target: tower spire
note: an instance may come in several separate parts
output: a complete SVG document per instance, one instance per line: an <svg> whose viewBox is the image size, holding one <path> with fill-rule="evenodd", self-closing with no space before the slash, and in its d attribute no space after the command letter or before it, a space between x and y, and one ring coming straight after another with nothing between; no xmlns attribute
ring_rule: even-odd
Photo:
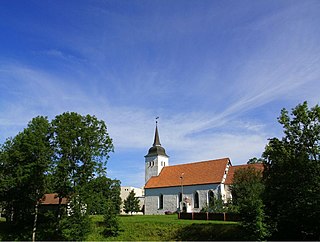
<svg viewBox="0 0 320 242"><path fill-rule="evenodd" d="M145 155L145 182L147 183L148 180L153 176L158 176L164 167L169 165L169 157L166 153L164 148L161 146L159 137L158 126L158 121L159 117L156 117L156 125L155 130L154 141L153 145L149 150L147 155Z"/></svg>
<svg viewBox="0 0 320 242"><path fill-rule="evenodd" d="M169 157L168 156L165 151L165 150L161 145L159 137L158 126L157 128L158 122L159 117L156 117L156 126L155 130L154 141L152 146L149 150L148 154L144 157L148 157L161 155L167 157Z"/></svg>
<svg viewBox="0 0 320 242"><path fill-rule="evenodd" d="M156 146L161 146L160 140L159 137L158 130L157 126L159 117L157 117L156 120L156 124L155 135L154 140L153 147Z"/></svg>

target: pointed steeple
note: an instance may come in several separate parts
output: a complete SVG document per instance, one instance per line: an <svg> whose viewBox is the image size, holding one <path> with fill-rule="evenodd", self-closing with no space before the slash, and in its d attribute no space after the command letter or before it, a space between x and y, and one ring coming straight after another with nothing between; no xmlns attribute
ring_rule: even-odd
<svg viewBox="0 0 320 242"><path fill-rule="evenodd" d="M156 121L155 137L154 138L153 148L155 146L161 146L161 145L158 132L157 123Z"/></svg>
<svg viewBox="0 0 320 242"><path fill-rule="evenodd" d="M160 155L168 157L168 156L165 151L165 149L161 146L160 142L158 129L157 125L158 121L156 121L156 124L155 133L153 146L150 148L148 154L144 157L156 156Z"/></svg>

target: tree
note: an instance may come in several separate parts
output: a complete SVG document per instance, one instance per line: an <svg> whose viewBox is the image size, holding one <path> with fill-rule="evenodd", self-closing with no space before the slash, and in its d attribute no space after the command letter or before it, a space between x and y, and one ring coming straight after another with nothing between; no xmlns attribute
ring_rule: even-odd
<svg viewBox="0 0 320 242"><path fill-rule="evenodd" d="M265 221L264 205L263 203L262 196L264 189L264 185L262 179L262 172L252 167L247 168L243 168L235 171L233 181L232 187L231 188L233 200L233 204L236 206L241 218L241 225L243 229L244 233L244 240L262 240L266 238L268 234L268 230Z"/></svg>
<svg viewBox="0 0 320 242"><path fill-rule="evenodd" d="M54 173L53 173L56 178L54 188L58 193L60 206L63 197L67 197L71 200L75 201L73 205L75 212L70 216L76 216L75 220L80 221L81 219L86 220L88 213L83 214L75 211L81 211L85 201L86 185L94 178L95 174L100 175L105 174L105 166L110 153L113 149L112 141L107 131L107 127L103 120L100 121L94 116L87 115L83 116L73 112L68 112L57 116L52 122L54 135L53 139L55 148ZM62 214L59 209L57 218L59 221ZM74 229L66 228L69 231ZM78 236L84 236L84 233ZM68 217L68 220L73 219Z"/></svg>
<svg viewBox="0 0 320 242"><path fill-rule="evenodd" d="M52 148L50 140L51 136L51 128L47 118L39 116L33 119L24 130L12 139L8 139L1 148L0 156L1 164L0 185L1 201L6 210L7 219L16 229L15 235L22 228L28 229L32 227L32 233L28 236L20 238L30 240L32 235L32 240L36 239L37 224L39 200L44 195L45 189L45 176L48 169L51 164L51 158L53 154ZM33 223L31 218L33 215Z"/></svg>
<svg viewBox="0 0 320 242"><path fill-rule="evenodd" d="M103 215L104 221L103 219L104 229L103 234L108 237L118 235L120 227L118 217L120 210L121 201L120 194L120 180L113 180L104 176L100 176L93 179L87 184L86 189L87 193L85 193L85 201L87 205L87 212L90 214L99 214Z"/></svg>
<svg viewBox="0 0 320 242"><path fill-rule="evenodd" d="M269 222L273 227L273 239L279 240L283 239L290 240L320 240L320 164L319 160L320 156L320 107L317 105L309 110L308 106L306 102L295 107L290 115L286 109L282 109L281 114L277 121L283 126L284 132L284 136L281 140L274 138L270 140L263 155L266 160L266 168L264 176L266 186L265 197L266 210L270 218Z"/></svg>
<svg viewBox="0 0 320 242"><path fill-rule="evenodd" d="M46 117L39 116L33 119L23 131L13 138L8 139L0 148L0 198L1 206L5 209L7 220L13 230L6 239L11 240L36 240L36 232L38 228L38 214L41 221L41 235L49 235L43 231L52 231L55 239L72 239L72 234L76 235L73 239L83 239L88 229L89 214L83 211L86 191L88 183L96 176L101 176L105 173L109 152L113 151L112 140L109 136L106 124L94 116L82 116L76 113L64 113L57 116L50 124ZM66 197L72 202L71 216L66 217L60 208L55 216L55 220L46 221L46 218L53 218L52 214L46 217L38 212L39 201L43 196L45 192L58 192L60 204L62 199ZM115 201L115 210L119 211L119 197L120 185L119 181L115 181L105 178L107 183L109 182L103 192ZM49 224L56 229L47 228L44 224ZM78 231L77 236L73 231Z"/></svg>
<svg viewBox="0 0 320 242"><path fill-rule="evenodd" d="M204 205L201 210L201 212L205 212L220 213L229 212L234 210L233 206L230 202L226 203L224 203L220 194L217 194L215 197L215 194L208 204L206 202Z"/></svg>
<svg viewBox="0 0 320 242"><path fill-rule="evenodd" d="M104 232L103 230L104 235L108 237L113 236L117 236L119 232L120 228L119 220L118 219L117 215L119 214L119 210L118 210L116 205L109 197L106 202L106 204L104 212L104 218L103 222L105 226L104 227Z"/></svg>
<svg viewBox="0 0 320 242"><path fill-rule="evenodd" d="M124 201L124 211L127 213L131 212L131 216L133 212L138 212L140 211L139 200L137 197L134 196L136 195L134 191L135 190L131 190L128 196Z"/></svg>
<svg viewBox="0 0 320 242"><path fill-rule="evenodd" d="M261 164L265 161L264 160L263 158L258 158L254 157L250 159L249 159L247 163L248 164Z"/></svg>
<svg viewBox="0 0 320 242"><path fill-rule="evenodd" d="M115 213L119 215L121 202L120 193L120 181L111 179L105 176L101 176L93 179L86 185L85 191L85 201L87 205L87 210L89 214L104 214L107 201L112 201Z"/></svg>
<svg viewBox="0 0 320 242"><path fill-rule="evenodd" d="M62 217L59 222L59 231L63 240L72 241L80 241L84 240L85 236L90 232L91 226L91 222L89 217L85 211L85 205L81 206L79 206L79 204L83 205L79 202L79 197L72 196L70 204L70 213L66 216L62 216Z"/></svg>
<svg viewBox="0 0 320 242"><path fill-rule="evenodd" d="M56 156L55 162L56 166L56 175L61 178L56 187L61 195L66 196L71 193L70 186L73 189L81 187L94 177L95 173L104 175L106 162L109 157L109 152L113 151L112 139L109 136L106 125L102 120L100 121L94 116L87 115L83 116L73 112L69 113L68 112L56 117L52 122L54 133L55 154Z"/></svg>

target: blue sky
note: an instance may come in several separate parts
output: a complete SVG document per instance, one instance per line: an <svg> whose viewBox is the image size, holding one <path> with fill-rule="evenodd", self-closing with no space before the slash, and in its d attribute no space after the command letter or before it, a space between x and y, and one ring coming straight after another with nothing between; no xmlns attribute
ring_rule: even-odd
<svg viewBox="0 0 320 242"><path fill-rule="evenodd" d="M144 157L153 142L155 117L159 116L160 141L170 157L169 164L175 164L226 157L230 157L233 164L242 164L252 157L260 157L270 137L282 137L282 127L276 122L282 107L289 109L306 100L312 106L319 103L320 75L320 1L280 0L257 1L179 0L136 0L124 1L40 0L36 1L1 0L0 8L0 142L22 130L34 116L43 115L51 119L65 111L73 111L83 114L95 115L107 123L109 132L114 141L115 149L108 162L108 176L122 180L123 185L142 187L144 182Z"/></svg>

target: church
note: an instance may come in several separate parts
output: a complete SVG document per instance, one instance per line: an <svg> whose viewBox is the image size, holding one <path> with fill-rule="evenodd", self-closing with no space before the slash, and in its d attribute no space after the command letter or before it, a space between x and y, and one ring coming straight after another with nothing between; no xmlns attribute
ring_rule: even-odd
<svg viewBox="0 0 320 242"><path fill-rule="evenodd" d="M221 197L225 203L232 198L230 188L235 170L247 167L252 166L259 170L263 170L263 165L259 164L232 166L230 159L226 158L169 166L169 157L166 153L165 149L161 146L159 136L157 124L156 123L154 142L148 153L145 157L145 214L164 214L168 212L184 211L185 212L200 212L203 207L208 205L215 198Z"/></svg>

